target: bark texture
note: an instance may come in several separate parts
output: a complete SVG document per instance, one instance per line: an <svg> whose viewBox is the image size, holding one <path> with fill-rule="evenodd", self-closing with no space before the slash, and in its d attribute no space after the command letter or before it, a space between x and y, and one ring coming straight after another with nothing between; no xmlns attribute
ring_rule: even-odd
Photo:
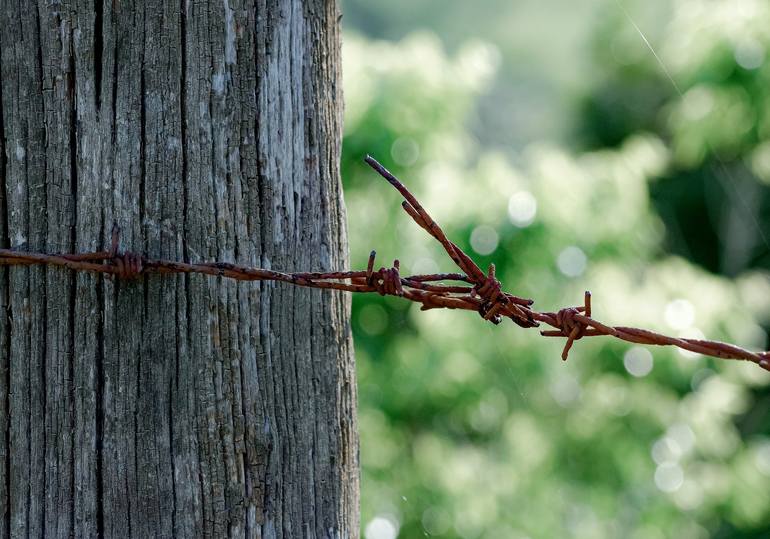
<svg viewBox="0 0 770 539"><path fill-rule="evenodd" d="M356 395L347 298L337 293L266 283L241 283L201 276L147 276L136 282L115 282L100 276L52 268L0 267L0 537L346 537L358 535L358 454L355 413ZM53 252L88 251L106 248L113 223L120 225L122 248L151 256L191 261L229 261L282 270L324 270L347 267L345 221L339 178L341 103L338 8L333 0L88 0L20 2L0 0L1 113L0 240L5 247Z"/></svg>

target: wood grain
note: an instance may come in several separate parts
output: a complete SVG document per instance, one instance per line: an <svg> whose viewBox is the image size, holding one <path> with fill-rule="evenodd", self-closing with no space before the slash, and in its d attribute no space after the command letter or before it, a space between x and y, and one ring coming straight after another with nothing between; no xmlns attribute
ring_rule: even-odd
<svg viewBox="0 0 770 539"><path fill-rule="evenodd" d="M281 283L238 282L201 275L147 276L133 284L60 268L0 267L0 537L358 537L358 460L355 377L349 320L349 299L338 292L300 289ZM112 223L120 225L122 247L149 256L196 262L220 260L288 271L347 267L346 223L340 183L341 91L338 7L334 1L312 0L162 2L134 0L4 3L0 12L1 125L0 246L59 252L100 250L109 246Z"/></svg>

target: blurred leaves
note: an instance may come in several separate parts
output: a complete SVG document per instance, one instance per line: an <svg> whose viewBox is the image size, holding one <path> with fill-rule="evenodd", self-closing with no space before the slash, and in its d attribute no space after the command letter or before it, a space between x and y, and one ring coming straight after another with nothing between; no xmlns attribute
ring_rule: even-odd
<svg viewBox="0 0 770 539"><path fill-rule="evenodd" d="M580 108L582 120L575 132L574 143L582 148L614 147L641 130L655 132L671 150L672 165L652 187L652 201L666 225L665 247L712 270L733 276L748 268L770 269L770 244L763 231L770 222L769 154L767 142L770 137L770 3L763 0L680 0L671 12L662 9L657 17L670 19L667 25L637 25L630 11L617 10L596 28L593 52L606 69L584 96Z"/></svg>
<svg viewBox="0 0 770 539"><path fill-rule="evenodd" d="M709 227L722 242L685 243L690 250L672 248L672 217L685 208L706 177L743 178L733 189L754 189L759 201L751 230L761 237L764 189L770 171L766 123L768 62L752 63L770 44L766 24L754 24L765 3L680 1L669 26L661 28L660 52L683 91L680 97L643 47L634 53L626 25L597 22L598 41L614 44L618 68L607 68L614 90L654 88L641 113L616 120L610 137L583 127L585 153L575 154L552 142L533 142L514 155L480 142L466 127L494 81L499 54L494 46L473 42L448 55L435 35L422 31L393 44L347 33L343 50L347 114L342 166L349 222L352 266L362 268L372 247L383 265L398 257L406 273L454 270L443 251L401 211L399 195L360 163L367 152L381 160L411 188L454 240L483 266L494 261L505 289L535 299L537 307L550 310L581 301L583 289L593 290L596 317L611 323L634 325L684 336L706 335L754 348L765 348L770 309L768 275L746 269L759 267L755 251L770 248L765 242L748 242L749 258L732 269L734 280L714 273L743 227L723 224L740 200L723 195ZM355 295L353 309L359 379L364 536L370 539L400 537L760 537L770 525L770 399L767 375L752 365L714 360L665 348L634 347L608 339L582 339L566 364L558 360L562 342L508 324L489 326L472 312L422 311L394 298ZM597 81L594 95L612 104L611 90ZM654 194L667 193L668 215ZM624 113L610 105L591 114ZM693 264L716 256L713 264Z"/></svg>

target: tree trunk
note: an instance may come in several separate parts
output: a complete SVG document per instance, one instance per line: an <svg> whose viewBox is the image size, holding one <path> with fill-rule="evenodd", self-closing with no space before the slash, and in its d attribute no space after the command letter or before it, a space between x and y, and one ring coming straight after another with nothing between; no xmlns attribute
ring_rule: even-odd
<svg viewBox="0 0 770 539"><path fill-rule="evenodd" d="M12 267L0 270L0 537L346 537L358 535L358 460L355 381L347 297L335 292L303 289L275 283L243 283L197 275L149 275L130 282L56 268ZM323 270L346 267L347 240L338 168L341 128L341 93L338 10L334 0L181 1L147 0L40 0L36 2L1 2L2 174L0 178L0 218L3 247L50 252L92 251L107 248L113 222L119 225L121 248L150 256L189 261L228 261L281 270Z"/></svg>

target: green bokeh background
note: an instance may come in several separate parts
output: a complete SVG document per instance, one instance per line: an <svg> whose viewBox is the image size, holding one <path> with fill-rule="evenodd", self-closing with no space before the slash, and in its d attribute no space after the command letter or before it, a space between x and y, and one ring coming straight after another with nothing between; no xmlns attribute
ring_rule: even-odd
<svg viewBox="0 0 770 539"><path fill-rule="evenodd" d="M770 4L766 0L584 1L345 0L343 6L346 123L342 165L353 268L363 268L373 247L381 265L399 258L404 274L455 270L442 250L401 209L399 195L361 162L369 152L400 176L447 231L483 267L494 261L505 290L534 299L540 311L581 304L584 289L593 291L594 315L605 322L644 327L674 335L712 337L755 349L766 349L770 307ZM602 338L579 340L566 364L558 359L563 342L508 323L492 327L473 313L442 310L423 312L403 300L356 294L353 313L359 382L362 479L362 535L368 539L425 537L498 538L635 538L770 537L770 374L749 363L719 361L667 348L647 348Z"/></svg>

